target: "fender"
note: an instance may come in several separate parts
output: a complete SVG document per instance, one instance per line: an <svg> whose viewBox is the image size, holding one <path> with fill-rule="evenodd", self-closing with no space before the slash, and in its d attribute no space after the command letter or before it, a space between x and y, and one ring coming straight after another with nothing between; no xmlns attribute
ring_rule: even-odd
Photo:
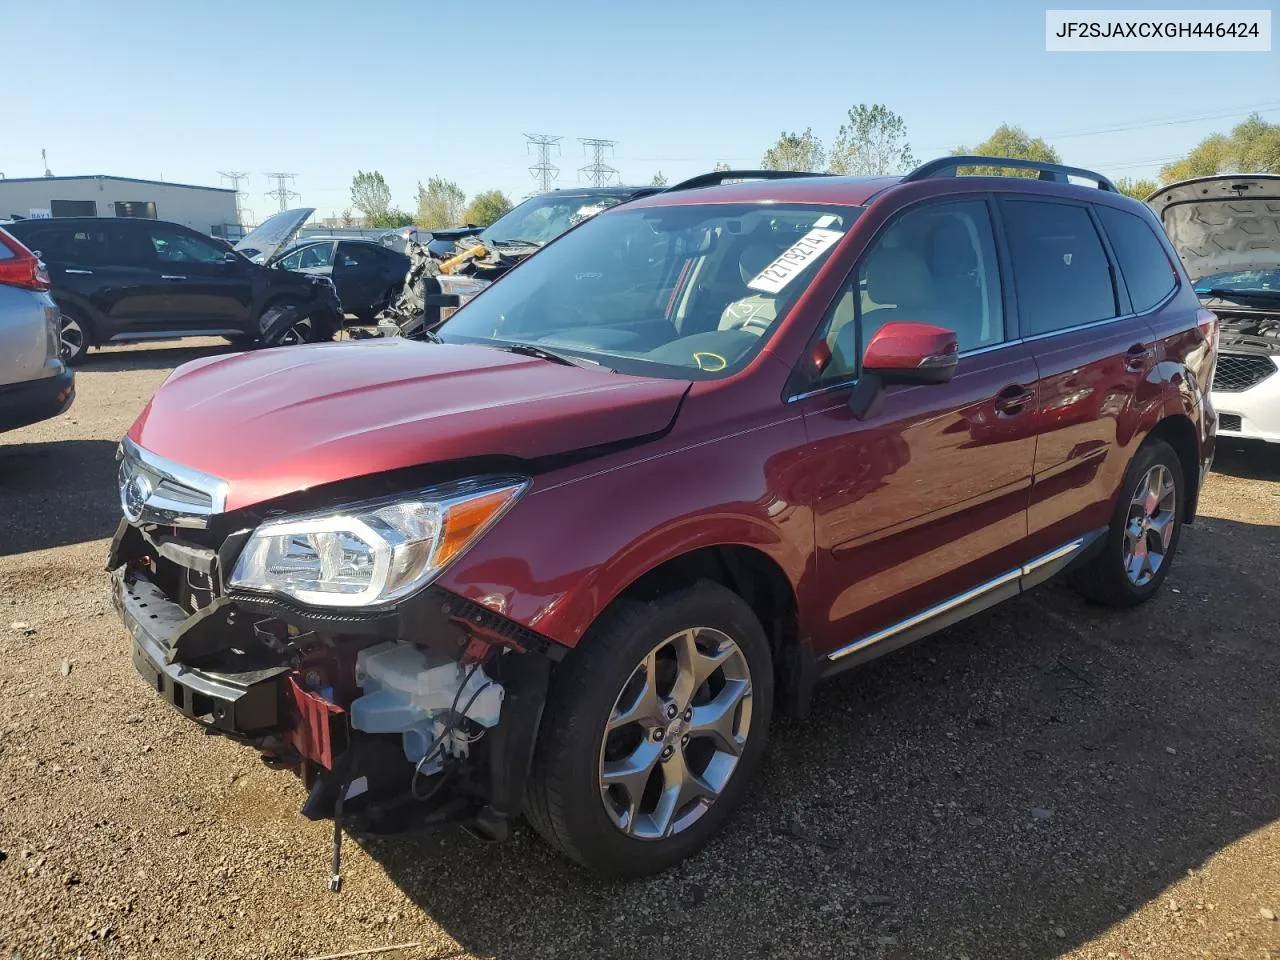
<svg viewBox="0 0 1280 960"><path fill-rule="evenodd" d="M715 441L715 457L708 457L702 443L666 449L639 461L606 466L596 462L576 467L571 478L539 477L530 493L443 576L438 585L485 606L565 646L574 647L590 625L609 604L644 575L674 558L706 547L735 545L757 549L779 565L793 588L802 619L814 552L812 513L802 493L792 490L804 480L784 464L800 462L793 452L804 448L804 423L796 417ZM610 482L581 482L603 472L612 473ZM778 451L774 457L761 457L761 449Z"/></svg>

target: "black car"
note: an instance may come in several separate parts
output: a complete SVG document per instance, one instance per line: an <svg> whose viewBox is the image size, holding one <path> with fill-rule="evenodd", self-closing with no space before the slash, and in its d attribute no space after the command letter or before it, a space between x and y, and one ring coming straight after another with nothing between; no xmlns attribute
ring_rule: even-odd
<svg viewBox="0 0 1280 960"><path fill-rule="evenodd" d="M410 258L373 240L326 237L298 241L278 253L272 264L276 268L330 278L335 286L345 312L367 321L392 302L402 289L410 264Z"/></svg>
<svg viewBox="0 0 1280 960"><path fill-rule="evenodd" d="M469 226L433 231L427 249L434 258L444 261L480 247L484 251L449 272L492 281L573 226L612 206L661 191L659 186L610 186L565 188L534 196L518 205L487 227Z"/></svg>
<svg viewBox="0 0 1280 960"><path fill-rule="evenodd" d="M297 231L288 227L304 211L288 211L268 219L231 250L216 240L179 224L143 218L64 218L21 220L8 225L7 230L46 262L52 282L51 294L59 307L63 360L74 364L94 345L115 341L218 335L243 343L260 342L270 346L331 338L342 325L342 309L333 283L327 278L292 272L252 262L242 253L247 245L266 260Z"/></svg>

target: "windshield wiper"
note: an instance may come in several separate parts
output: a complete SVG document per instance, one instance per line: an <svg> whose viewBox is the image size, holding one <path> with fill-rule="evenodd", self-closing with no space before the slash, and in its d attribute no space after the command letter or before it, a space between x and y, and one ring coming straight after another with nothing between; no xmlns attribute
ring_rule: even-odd
<svg viewBox="0 0 1280 960"><path fill-rule="evenodd" d="M609 369L599 362L582 357L555 352L532 344L518 343L496 343L492 344L495 348L517 354L546 360L560 364L586 368Z"/></svg>
<svg viewBox="0 0 1280 960"><path fill-rule="evenodd" d="M1196 292L1201 296L1208 296L1220 299L1233 300L1262 299L1268 300L1275 299L1280 299L1280 291L1261 290L1257 291L1235 290L1215 287Z"/></svg>
<svg viewBox="0 0 1280 960"><path fill-rule="evenodd" d="M520 239L499 239L488 241L490 245L497 246L528 246L539 247L544 245L544 241Z"/></svg>

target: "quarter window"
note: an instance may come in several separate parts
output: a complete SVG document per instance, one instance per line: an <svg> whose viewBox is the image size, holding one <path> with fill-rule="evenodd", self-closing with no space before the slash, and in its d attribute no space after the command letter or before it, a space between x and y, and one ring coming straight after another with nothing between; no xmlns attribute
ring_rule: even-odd
<svg viewBox="0 0 1280 960"><path fill-rule="evenodd" d="M1012 200L1002 204L1002 214L1007 233L1024 335L1037 335L1118 316L1117 302L1108 259L1090 214L1084 206L1052 202Z"/></svg>
<svg viewBox="0 0 1280 960"><path fill-rule="evenodd" d="M1141 313L1151 309L1163 300L1174 288L1175 278L1172 266L1165 250L1149 225L1141 217L1111 207L1098 205L1095 209L1112 246L1132 302L1134 313Z"/></svg>
<svg viewBox="0 0 1280 960"><path fill-rule="evenodd" d="M890 224L861 258L855 274L830 311L821 331L833 356L821 378L826 383L856 376L862 351L875 333L887 322L910 321L934 324L955 331L961 351L996 345L1005 339L1000 282L990 215L985 200L933 203L914 208Z"/></svg>

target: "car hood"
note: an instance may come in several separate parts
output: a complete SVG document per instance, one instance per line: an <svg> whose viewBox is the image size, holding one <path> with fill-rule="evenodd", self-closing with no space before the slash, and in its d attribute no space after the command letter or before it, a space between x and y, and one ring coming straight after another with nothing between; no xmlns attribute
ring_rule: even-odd
<svg viewBox="0 0 1280 960"><path fill-rule="evenodd" d="M1161 219L1167 233L1193 280L1222 273L1280 269L1280 175L1224 175L1184 181L1167 186L1148 197L1147 202Z"/></svg>
<svg viewBox="0 0 1280 960"><path fill-rule="evenodd" d="M234 245L235 249L257 263L265 264L270 262L279 251L290 243L313 213L316 208L298 208L283 211L270 217Z"/></svg>
<svg viewBox="0 0 1280 960"><path fill-rule="evenodd" d="M659 433L671 424L690 382L635 377L568 366L477 345L437 344L391 338L272 349L200 359L177 368L158 390L129 431L129 439L151 453L218 478L227 483L226 509L232 510L335 481L425 464L489 455L533 459Z"/></svg>

